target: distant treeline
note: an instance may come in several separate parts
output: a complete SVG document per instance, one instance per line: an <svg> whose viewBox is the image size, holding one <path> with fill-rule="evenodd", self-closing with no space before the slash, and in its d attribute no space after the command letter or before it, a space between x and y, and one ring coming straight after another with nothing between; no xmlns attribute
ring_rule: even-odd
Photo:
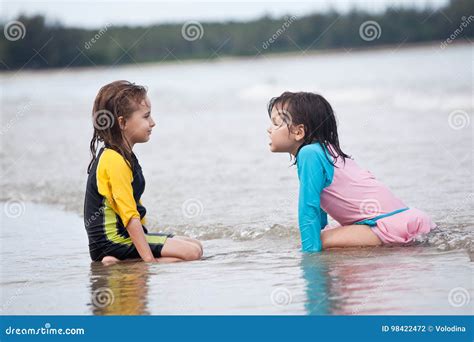
<svg viewBox="0 0 474 342"><path fill-rule="evenodd" d="M20 16L15 21L5 22L0 26L3 35L0 41L0 70L55 68L165 61L180 59L200 58L209 59L221 56L249 56L268 53L337 48L367 48L381 45L411 43L427 41L440 41L440 48L445 48L454 41L464 41L474 36L474 0L451 0L445 7L420 9L410 8L388 8L382 13L375 14L355 9L343 15L333 11L305 16L287 16L279 18L264 17L254 21L244 22L201 23L192 21L181 24L167 24L142 27L116 26L107 25L96 30L65 27L58 23L50 23L42 16Z"/></svg>

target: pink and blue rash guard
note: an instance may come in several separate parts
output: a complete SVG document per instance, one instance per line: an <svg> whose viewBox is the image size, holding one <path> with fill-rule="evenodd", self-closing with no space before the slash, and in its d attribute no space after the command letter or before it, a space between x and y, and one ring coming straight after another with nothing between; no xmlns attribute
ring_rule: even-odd
<svg viewBox="0 0 474 342"><path fill-rule="evenodd" d="M372 227L376 227L379 219L397 214L408 209L404 203L396 197L386 186L381 183L368 171L360 168L354 160L347 158L343 161L341 157L336 158L335 167L332 163L334 160L325 145L316 142L302 147L296 156L298 174L300 185L299 193L298 218L303 252L315 252L323 250L320 235L322 230L327 224L327 213L343 226L355 224L366 224Z"/></svg>

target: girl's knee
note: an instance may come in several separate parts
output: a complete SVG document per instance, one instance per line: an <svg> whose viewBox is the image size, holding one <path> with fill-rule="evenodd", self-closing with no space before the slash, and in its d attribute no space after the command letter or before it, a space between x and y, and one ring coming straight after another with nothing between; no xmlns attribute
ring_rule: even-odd
<svg viewBox="0 0 474 342"><path fill-rule="evenodd" d="M196 244L202 249L203 248L202 244L199 240L195 239L192 239L191 237L191 241Z"/></svg>
<svg viewBox="0 0 474 342"><path fill-rule="evenodd" d="M195 260L199 260L202 256L202 250L198 246L192 245L187 245L185 251L183 251L183 256L184 260L190 261Z"/></svg>
<svg viewBox="0 0 474 342"><path fill-rule="evenodd" d="M203 253L203 246L201 242L199 240L185 236L175 236L174 238L188 242L195 245L196 246L200 249L201 257Z"/></svg>
<svg viewBox="0 0 474 342"><path fill-rule="evenodd" d="M197 260L201 258L202 252L201 248L197 245L191 242L187 241L183 239L175 238L169 238L165 243L162 249L162 256L169 257L174 257L179 258L186 261Z"/></svg>
<svg viewBox="0 0 474 342"><path fill-rule="evenodd" d="M203 251L203 246L201 242L199 240L195 239L191 239L193 243L197 245L199 247L201 255L202 257Z"/></svg>

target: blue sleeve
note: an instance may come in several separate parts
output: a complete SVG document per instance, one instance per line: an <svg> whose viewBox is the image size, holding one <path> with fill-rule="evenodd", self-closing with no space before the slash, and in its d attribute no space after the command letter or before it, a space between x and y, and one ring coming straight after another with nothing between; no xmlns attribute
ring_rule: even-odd
<svg viewBox="0 0 474 342"><path fill-rule="evenodd" d="M321 231L327 224L327 215L320 206L320 196L323 189L329 185L330 181L327 169L333 166L327 159L322 148L318 149L309 144L300 150L297 157L297 163L300 186L299 192L298 215L299 227L301 236L302 250L305 252L318 252L322 250L322 245L320 235Z"/></svg>
<svg viewBox="0 0 474 342"><path fill-rule="evenodd" d="M327 226L328 222L327 214L322 208L320 209L321 215L321 229L323 229Z"/></svg>

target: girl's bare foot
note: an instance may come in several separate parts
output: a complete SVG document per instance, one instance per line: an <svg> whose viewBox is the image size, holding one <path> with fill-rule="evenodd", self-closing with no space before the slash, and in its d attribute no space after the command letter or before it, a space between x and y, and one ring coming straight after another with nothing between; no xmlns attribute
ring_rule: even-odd
<svg viewBox="0 0 474 342"><path fill-rule="evenodd" d="M106 266L114 264L120 261L120 260L112 256L105 256L102 260L101 262Z"/></svg>

